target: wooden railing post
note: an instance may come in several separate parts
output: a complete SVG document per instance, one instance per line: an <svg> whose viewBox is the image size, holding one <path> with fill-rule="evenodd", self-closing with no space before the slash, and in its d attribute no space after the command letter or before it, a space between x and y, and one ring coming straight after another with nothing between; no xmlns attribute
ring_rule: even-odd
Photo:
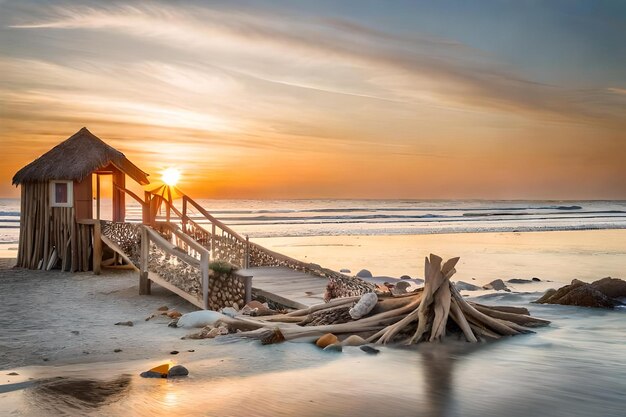
<svg viewBox="0 0 626 417"><path fill-rule="evenodd" d="M249 268L249 262L250 250L249 237L250 236L246 235L245 255L243 266L245 268Z"/></svg>
<svg viewBox="0 0 626 417"><path fill-rule="evenodd" d="M185 234L187 231L187 196L183 194L182 201L182 217L181 215L182 229Z"/></svg>
<svg viewBox="0 0 626 417"><path fill-rule="evenodd" d="M94 222L93 243L93 271L95 275L100 275L101 271L102 254L103 252L101 236L101 223L99 219Z"/></svg>
<svg viewBox="0 0 626 417"><path fill-rule="evenodd" d="M139 295L149 295L151 292L151 284L148 278L149 249L150 245L150 240L149 235L147 230L147 226L141 226L141 246L140 269Z"/></svg>
<svg viewBox="0 0 626 417"><path fill-rule="evenodd" d="M201 255L200 267L202 278L203 305L205 310L209 310L209 260L208 251L203 251Z"/></svg>
<svg viewBox="0 0 626 417"><path fill-rule="evenodd" d="M212 223L211 242L211 259L215 260L215 241L216 227L214 223Z"/></svg>

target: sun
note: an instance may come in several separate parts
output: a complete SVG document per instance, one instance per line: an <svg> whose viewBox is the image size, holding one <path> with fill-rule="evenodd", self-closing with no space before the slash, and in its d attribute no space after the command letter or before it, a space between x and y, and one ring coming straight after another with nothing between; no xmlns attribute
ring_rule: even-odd
<svg viewBox="0 0 626 417"><path fill-rule="evenodd" d="M179 180L181 175L180 171L178 169L172 168L168 168L162 172L162 179L164 183L170 186L175 186Z"/></svg>

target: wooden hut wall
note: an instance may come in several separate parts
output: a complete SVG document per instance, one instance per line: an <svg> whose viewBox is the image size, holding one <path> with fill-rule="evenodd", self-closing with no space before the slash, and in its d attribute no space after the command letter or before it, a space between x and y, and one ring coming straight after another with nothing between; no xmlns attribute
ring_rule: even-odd
<svg viewBox="0 0 626 417"><path fill-rule="evenodd" d="M93 219L93 201L92 180L92 176L90 173L86 178L79 182L74 180L73 192L74 198L74 204L77 220L86 219Z"/></svg>
<svg viewBox="0 0 626 417"><path fill-rule="evenodd" d="M21 267L32 269L45 268L52 257L53 252L56 248L56 256L59 260L62 270L69 271L88 271L91 265L90 260L92 245L93 225L77 225L75 219L75 209L71 207L50 207L49 182L28 182L21 185L20 237L19 241L17 265Z"/></svg>

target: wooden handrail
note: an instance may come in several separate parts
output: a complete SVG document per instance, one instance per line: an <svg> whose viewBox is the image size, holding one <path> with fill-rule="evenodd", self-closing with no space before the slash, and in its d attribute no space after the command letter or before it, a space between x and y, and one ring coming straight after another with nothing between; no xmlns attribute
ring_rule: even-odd
<svg viewBox="0 0 626 417"><path fill-rule="evenodd" d="M169 242L158 233L151 228L144 226L145 227L149 236L150 241L154 242L158 247L166 252L171 255L179 258L190 265L200 269L200 261L187 254L177 250L177 246Z"/></svg>
<svg viewBox="0 0 626 417"><path fill-rule="evenodd" d="M133 192L127 189L116 184L113 184L115 188L129 195L137 201L142 207L142 211L145 207L147 203Z"/></svg>
<svg viewBox="0 0 626 417"><path fill-rule="evenodd" d="M201 254L206 253L208 256L209 250L206 248L200 244L195 240L186 234L182 232L182 231L178 226L171 223L163 223L163 225L171 230L173 234L182 240L196 251Z"/></svg>

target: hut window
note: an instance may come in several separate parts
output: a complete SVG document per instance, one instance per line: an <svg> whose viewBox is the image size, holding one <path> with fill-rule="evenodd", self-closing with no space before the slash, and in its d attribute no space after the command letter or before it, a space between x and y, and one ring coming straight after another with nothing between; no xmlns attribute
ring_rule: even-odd
<svg viewBox="0 0 626 417"><path fill-rule="evenodd" d="M73 181L52 181L50 184L50 199L52 207L72 207L73 197Z"/></svg>

